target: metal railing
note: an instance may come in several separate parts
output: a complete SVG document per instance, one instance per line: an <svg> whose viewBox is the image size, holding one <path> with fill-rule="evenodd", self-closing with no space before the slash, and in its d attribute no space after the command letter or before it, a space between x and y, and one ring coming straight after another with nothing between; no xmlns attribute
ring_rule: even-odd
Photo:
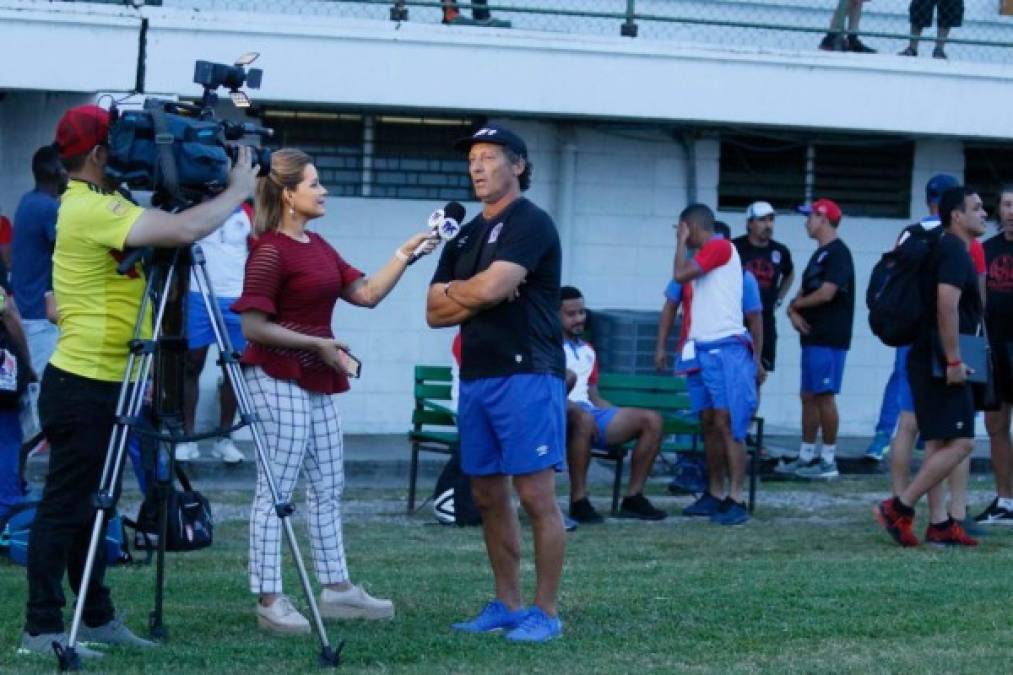
<svg viewBox="0 0 1013 675"><path fill-rule="evenodd" d="M381 7L392 21L427 23L445 23L567 33L577 35L599 35L671 41L686 45L719 46L737 50L794 51L817 49L831 34L831 22L836 17L844 39L827 40L824 47L855 48L865 44L885 55L896 55L910 45L928 59L936 46L938 16L932 15L929 27L912 36L912 21L926 23L924 11L912 16L910 0L881 0L867 4L849 0L490 0L330 0L314 3L300 3L300 12L307 13L307 5L319 5L319 13L330 13L325 6L342 6L337 15L375 19ZM1013 12L1013 3L1000 0L965 0L962 16L946 14L953 4L941 2L944 13L942 24L954 24L944 45L946 57L955 60L998 63L1008 63L1013 55L1013 17L1000 12L1005 5ZM235 0L233 4L252 6L270 4L263 0ZM857 17L859 26L855 35L845 31ZM848 9L853 1L861 11L849 18ZM184 0L164 0L168 6Z"/></svg>

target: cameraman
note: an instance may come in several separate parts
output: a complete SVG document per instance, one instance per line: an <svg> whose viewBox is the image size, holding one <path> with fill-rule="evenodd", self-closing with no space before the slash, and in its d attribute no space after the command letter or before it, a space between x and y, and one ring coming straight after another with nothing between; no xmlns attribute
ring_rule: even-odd
<svg viewBox="0 0 1013 675"><path fill-rule="evenodd" d="M217 229L252 192L257 170L252 164L250 149L242 148L229 177L229 188L213 199L177 214L141 208L115 192L116 186L106 177L108 112L92 104L69 109L57 124L56 145L69 174L70 184L61 198L53 262L53 287L59 310L60 339L43 378L39 406L41 423L51 448L49 472L30 538L28 569L29 598L19 653L51 654L51 642L66 644L62 612L65 602L62 586L65 571L75 594L79 591L95 509L93 498L98 487L115 416L117 398L128 359L128 346L141 305L145 282L139 265L123 276L116 268L128 247L174 247L187 245ZM136 636L117 618L108 589L103 584L105 565L104 547L99 545L88 589L80 635L80 641L148 647L154 644ZM80 657L98 657L102 653L78 645ZM141 337L151 337L151 316L145 316Z"/></svg>

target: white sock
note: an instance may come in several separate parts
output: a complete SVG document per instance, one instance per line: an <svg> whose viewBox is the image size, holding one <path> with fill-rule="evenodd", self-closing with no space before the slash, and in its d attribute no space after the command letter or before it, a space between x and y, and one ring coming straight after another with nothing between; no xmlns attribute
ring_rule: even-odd
<svg viewBox="0 0 1013 675"><path fill-rule="evenodd" d="M800 444L799 459L801 462L806 463L811 462L815 457L815 443L806 443L804 442Z"/></svg>
<svg viewBox="0 0 1013 675"><path fill-rule="evenodd" d="M821 460L825 463L834 463L836 450L836 444L823 444L821 451Z"/></svg>
<svg viewBox="0 0 1013 675"><path fill-rule="evenodd" d="M1005 510L1009 511L1013 510L1013 498L998 498L998 507Z"/></svg>

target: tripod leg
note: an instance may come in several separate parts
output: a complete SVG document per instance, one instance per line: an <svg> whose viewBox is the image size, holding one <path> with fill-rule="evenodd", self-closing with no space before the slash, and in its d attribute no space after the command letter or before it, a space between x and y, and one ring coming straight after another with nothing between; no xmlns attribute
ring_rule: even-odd
<svg viewBox="0 0 1013 675"><path fill-rule="evenodd" d="M80 663L76 648L90 584L105 517L115 509L117 489L120 482L125 461L129 427L122 417L135 418L141 410L144 396L143 385L150 373L153 354L149 340L139 364L133 347L128 359L116 406L117 421L114 425L107 448L101 482L96 495L96 511L70 632L65 650L54 646L61 670L80 670ZM132 345L138 344L147 315L150 291L159 277L155 275L148 280L135 326ZM165 274L165 287L162 293L154 327L154 335L159 333L164 315L169 288L173 282L174 263ZM136 373L138 386L131 386Z"/></svg>
<svg viewBox="0 0 1013 675"><path fill-rule="evenodd" d="M338 667L344 642L340 642L336 649L331 646L289 516L294 512L294 506L281 498L266 449L266 441L262 430L257 420L253 402L241 369L233 350L219 305L215 297L200 247L196 245L191 249L197 286L209 315L217 346L222 356L225 379L233 389L242 420L250 426L258 462L264 474L275 510L284 529L286 537L312 617L312 621L321 646L319 662L322 667Z"/></svg>

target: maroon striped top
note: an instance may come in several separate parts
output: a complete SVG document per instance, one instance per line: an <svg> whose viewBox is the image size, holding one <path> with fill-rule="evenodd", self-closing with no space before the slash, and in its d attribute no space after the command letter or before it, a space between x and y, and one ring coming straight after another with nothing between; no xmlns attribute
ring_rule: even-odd
<svg viewBox="0 0 1013 675"><path fill-rule="evenodd" d="M331 320L335 304L347 287L365 275L347 263L324 239L315 233L308 232L309 242L300 242L279 232L268 232L256 239L247 261L242 296L230 307L234 311L259 310L269 315L270 320L286 328L307 335L332 338ZM326 366L314 352L265 346L249 341L241 360L243 364L261 366L268 375L278 379L293 380L301 387L312 392L328 394L345 392L350 388L346 375Z"/></svg>

